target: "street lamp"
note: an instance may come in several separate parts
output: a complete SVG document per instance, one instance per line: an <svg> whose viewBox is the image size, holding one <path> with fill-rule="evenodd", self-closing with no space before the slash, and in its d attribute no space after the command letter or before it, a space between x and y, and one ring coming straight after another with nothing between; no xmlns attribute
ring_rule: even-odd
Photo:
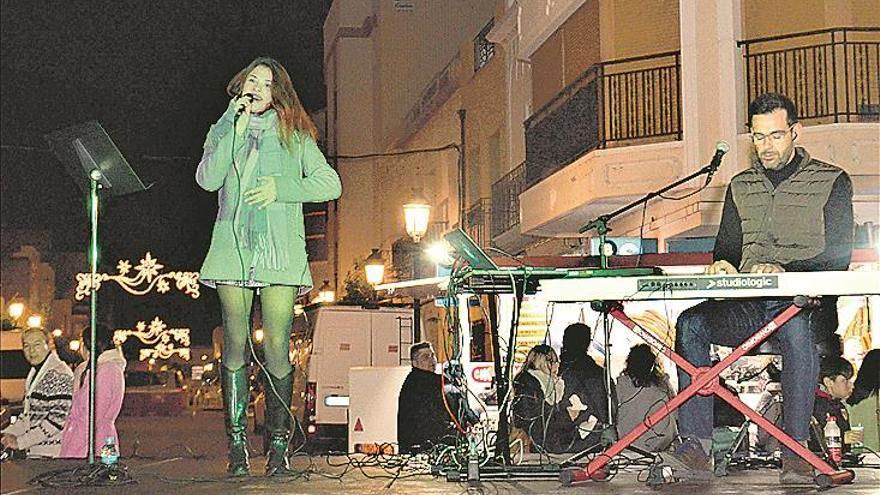
<svg viewBox="0 0 880 495"><path fill-rule="evenodd" d="M414 197L411 201L403 206L407 233L413 239L414 243L418 244L427 231L430 209L430 205L423 197L420 190L414 189L413 193ZM421 302L418 297L413 297L413 337L415 341L420 340L420 317ZM414 245L416 248L412 254L412 266L411 279L415 280L417 276L418 247Z"/></svg>
<svg viewBox="0 0 880 495"><path fill-rule="evenodd" d="M8 307L8 313L11 319L16 320L21 317L24 312L25 307L23 303L19 302L13 302Z"/></svg>
<svg viewBox="0 0 880 495"><path fill-rule="evenodd" d="M371 254L365 261L365 266L367 282L374 286L383 282L385 265L379 248L373 248Z"/></svg>
<svg viewBox="0 0 880 495"><path fill-rule="evenodd" d="M323 302L331 303L335 301L335 292L329 284L329 280L324 280L323 284L320 288L318 294L318 298L319 302L325 303Z"/></svg>
<svg viewBox="0 0 880 495"><path fill-rule="evenodd" d="M415 243L418 243L427 231L430 211L430 206L421 193L421 189L413 189L413 197L408 203L403 205L406 229L407 234L412 238Z"/></svg>

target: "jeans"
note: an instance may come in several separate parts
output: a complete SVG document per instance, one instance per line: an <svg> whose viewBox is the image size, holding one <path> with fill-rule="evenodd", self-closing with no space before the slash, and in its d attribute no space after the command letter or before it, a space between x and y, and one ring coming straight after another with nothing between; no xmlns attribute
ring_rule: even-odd
<svg viewBox="0 0 880 495"><path fill-rule="evenodd" d="M710 344L737 347L757 330L790 305L792 300L762 300L741 300L705 301L683 312L677 321L676 352L686 359L696 367L710 366ZM783 364L781 380L784 396L784 431L800 443L808 440L810 418L813 410L814 396L818 377L819 357L814 344L811 310L804 309L772 334L769 339L774 339L781 349ZM679 408L679 427L682 437L707 440L712 438L713 424L713 396L694 395ZM691 384L690 376L679 369L679 391Z"/></svg>

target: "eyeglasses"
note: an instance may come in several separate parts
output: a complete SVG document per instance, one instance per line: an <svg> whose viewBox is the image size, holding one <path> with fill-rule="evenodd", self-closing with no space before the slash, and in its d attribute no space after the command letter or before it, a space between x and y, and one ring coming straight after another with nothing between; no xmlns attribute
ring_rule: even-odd
<svg viewBox="0 0 880 495"><path fill-rule="evenodd" d="M771 140L771 142L779 142L783 140L786 136L786 135L792 131L793 125L791 125L785 130L780 130L772 132L766 135L759 133L752 133L751 138L754 144L758 144L762 143L769 137Z"/></svg>

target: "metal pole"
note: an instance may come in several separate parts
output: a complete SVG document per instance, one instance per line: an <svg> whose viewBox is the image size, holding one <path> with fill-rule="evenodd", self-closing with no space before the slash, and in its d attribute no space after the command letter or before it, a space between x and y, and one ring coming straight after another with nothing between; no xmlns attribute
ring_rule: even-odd
<svg viewBox="0 0 880 495"><path fill-rule="evenodd" d="M460 121L460 138L458 168L458 200L459 204L458 213L458 226L464 230L465 192L465 179L466 159L465 155L466 137L465 127L466 117L466 109L459 109L458 114Z"/></svg>
<svg viewBox="0 0 880 495"><path fill-rule="evenodd" d="M421 301L419 297L413 296L413 330L412 341L417 342L421 341L421 330L420 317ZM412 269L411 280L417 280L417 258L419 251L415 249L412 256ZM418 247L418 243L414 246Z"/></svg>
<svg viewBox="0 0 880 495"><path fill-rule="evenodd" d="M96 334L97 286L96 282L98 258L98 195L97 191L100 186L97 181L101 178L101 173L94 169L90 174L90 219L91 235L89 251L91 284L90 305L90 325L89 374L88 443L88 461L90 465L95 463L95 401L96 367Z"/></svg>

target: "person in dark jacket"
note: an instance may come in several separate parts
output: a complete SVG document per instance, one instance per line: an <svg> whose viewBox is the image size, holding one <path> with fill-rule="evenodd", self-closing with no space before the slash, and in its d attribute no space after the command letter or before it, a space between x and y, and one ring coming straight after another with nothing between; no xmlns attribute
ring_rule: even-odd
<svg viewBox="0 0 880 495"><path fill-rule="evenodd" d="M528 352L524 365L513 381L514 396L512 406L514 428L520 430L529 441L530 447L540 451L558 453L566 451L573 437L573 429L570 423L563 420L562 402L564 391L564 384L558 375L559 360L555 351L548 345L541 344L534 347Z"/></svg>
<svg viewBox="0 0 880 495"><path fill-rule="evenodd" d="M580 446L584 448L598 444L601 439L602 430L611 423L608 416L608 404L609 396L606 390L605 371L587 352L592 339L591 328L583 323L572 323L565 328L560 356L560 376L565 384L565 394L563 398L566 408L577 408L582 407L578 426L581 437ZM616 415L616 401L612 382L611 398L612 414ZM590 421L591 416L596 419Z"/></svg>
<svg viewBox="0 0 880 495"><path fill-rule="evenodd" d="M437 360L433 347L427 342L421 342L412 345L410 349L412 368L401 388L398 400L397 424L399 449L401 453L413 453L425 451L438 444L450 444L454 441L456 430L453 413L463 407L464 400L458 390L447 389L444 397L444 387L441 375L435 372Z"/></svg>

